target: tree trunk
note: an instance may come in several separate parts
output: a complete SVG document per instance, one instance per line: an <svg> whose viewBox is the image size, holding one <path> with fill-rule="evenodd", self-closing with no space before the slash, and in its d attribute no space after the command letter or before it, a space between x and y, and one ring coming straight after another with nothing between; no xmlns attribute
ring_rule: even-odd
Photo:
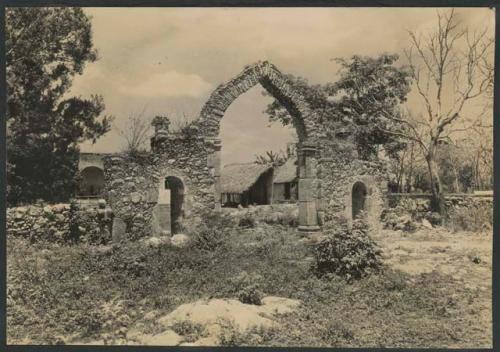
<svg viewBox="0 0 500 352"><path fill-rule="evenodd" d="M414 144L412 143L411 145L410 162L408 177L407 181L406 190L407 193L411 193L412 191L412 180L413 172L414 154Z"/></svg>
<svg viewBox="0 0 500 352"><path fill-rule="evenodd" d="M431 209L439 214L444 215L445 211L445 205L444 196L442 190L442 186L439 173L439 168L437 163L435 159L435 148L432 146L426 156L426 159L428 167L430 179L432 197L431 198Z"/></svg>

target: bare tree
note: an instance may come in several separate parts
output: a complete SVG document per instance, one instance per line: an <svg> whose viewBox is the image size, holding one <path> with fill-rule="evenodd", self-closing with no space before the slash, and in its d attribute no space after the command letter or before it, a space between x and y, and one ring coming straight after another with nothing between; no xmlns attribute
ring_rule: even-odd
<svg viewBox="0 0 500 352"><path fill-rule="evenodd" d="M442 142L450 139L452 135L473 128L485 127L483 122L487 109L473 115L467 108L471 102L482 96L489 95L493 84L493 57L492 53L493 39L488 37L486 28L483 32L474 32L464 28L458 20L454 10L443 12L437 11L437 29L428 34L418 34L409 30L410 46L405 52L414 82L414 86L423 105L425 112L418 114L402 111L401 115L385 114L386 118L403 124L404 128L399 131L387 131L409 140L414 141L425 158L431 182L432 202L433 209L441 213L445 212L444 199L439 172L439 166L436 159L438 147Z"/></svg>
<svg viewBox="0 0 500 352"><path fill-rule="evenodd" d="M126 125L124 129L118 129L119 133L125 141L126 145L125 146L126 151L133 154L146 150L147 146L147 142L150 136L152 128L150 118L145 117L145 108L138 114L133 114L129 115Z"/></svg>

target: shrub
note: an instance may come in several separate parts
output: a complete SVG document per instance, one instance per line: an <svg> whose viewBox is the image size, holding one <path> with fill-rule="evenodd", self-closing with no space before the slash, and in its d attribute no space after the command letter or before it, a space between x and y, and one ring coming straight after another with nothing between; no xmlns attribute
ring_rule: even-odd
<svg viewBox="0 0 500 352"><path fill-rule="evenodd" d="M246 304L261 305L262 303L263 294L260 290L260 283L262 280L262 276L255 274L249 274L244 271L237 276L231 279L231 284L233 288L233 292L237 295L239 301Z"/></svg>
<svg viewBox="0 0 500 352"><path fill-rule="evenodd" d="M221 332L218 337L218 344L221 346L239 346L243 345L244 341L244 336L235 325L234 322L221 320L217 323L221 326Z"/></svg>
<svg viewBox="0 0 500 352"><path fill-rule="evenodd" d="M466 206L452 208L448 211L445 223L446 226L453 231L465 231L478 232L491 229L493 222L493 207L491 203L484 202L482 204L478 202L474 206L464 207Z"/></svg>
<svg viewBox="0 0 500 352"><path fill-rule="evenodd" d="M263 295L259 289L259 285L257 284L253 284L246 286L241 289L238 294L238 300L243 303L248 304L257 305L261 305L262 303L261 301L263 297Z"/></svg>
<svg viewBox="0 0 500 352"><path fill-rule="evenodd" d="M255 227L257 222L253 214L249 212L245 212L239 220L238 225L239 227L246 228L253 228Z"/></svg>
<svg viewBox="0 0 500 352"><path fill-rule="evenodd" d="M190 230L194 246L199 249L211 251L222 248L227 244L230 231L234 226L234 221L229 214L212 210L205 210L201 215L199 223L197 224Z"/></svg>
<svg viewBox="0 0 500 352"><path fill-rule="evenodd" d="M429 221L432 225L437 226L442 224L442 217L439 213L435 212L429 212L425 215L425 219Z"/></svg>
<svg viewBox="0 0 500 352"><path fill-rule="evenodd" d="M196 341L202 337L206 336L205 327L201 324L192 322L188 320L184 320L180 321L175 321L169 328L179 335L183 337L183 342L192 342Z"/></svg>
<svg viewBox="0 0 500 352"><path fill-rule="evenodd" d="M354 335L351 329L350 329L341 322L337 321L332 321L327 323L327 325L320 331L320 335L322 340L329 345L335 345L341 342L346 340L348 341L353 339Z"/></svg>
<svg viewBox="0 0 500 352"><path fill-rule="evenodd" d="M353 222L352 230L344 226L333 226L325 230L327 238L317 244L314 248L314 256L315 258L314 269L318 274L333 273L343 277L348 281L360 278L380 268L381 264L381 251L373 240L369 236L368 232L369 228L364 220L358 219Z"/></svg>

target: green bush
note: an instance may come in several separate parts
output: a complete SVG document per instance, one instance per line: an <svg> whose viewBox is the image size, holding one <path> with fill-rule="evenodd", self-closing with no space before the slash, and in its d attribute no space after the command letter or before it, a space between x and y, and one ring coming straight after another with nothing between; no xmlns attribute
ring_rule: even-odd
<svg viewBox="0 0 500 352"><path fill-rule="evenodd" d="M465 231L478 232L491 229L493 224L493 207L491 203L484 202L479 204L479 202L473 206L467 207L452 207L447 213L445 224L446 227L453 231Z"/></svg>
<svg viewBox="0 0 500 352"><path fill-rule="evenodd" d="M344 226L333 226L325 230L327 238L323 240L314 247L314 256L315 258L314 269L318 274L333 273L345 278L348 282L354 279L358 279L370 273L379 269L381 265L381 251L373 240L369 236L369 230L368 226L364 220L358 219L353 222L352 230Z"/></svg>
<svg viewBox="0 0 500 352"><path fill-rule="evenodd" d="M169 328L179 335L183 337L183 342L192 342L196 341L202 337L206 336L205 328L203 324L195 323L188 320L184 320L180 321L175 321Z"/></svg>
<svg viewBox="0 0 500 352"><path fill-rule="evenodd" d="M191 236L195 247L204 250L212 251L217 249L224 248L227 244L231 229L234 228L235 224L233 218L228 214L222 212L211 210L205 210L201 215L199 223L193 228L189 230Z"/></svg>
<svg viewBox="0 0 500 352"><path fill-rule="evenodd" d="M260 283L262 280L262 276L255 274L249 274L244 271L231 279L231 284L233 288L233 292L237 295L239 301L246 304L261 305L262 303L263 294L260 290Z"/></svg>
<svg viewBox="0 0 500 352"><path fill-rule="evenodd" d="M253 214L249 212L245 212L241 218L239 219L238 226L242 228L253 228L256 226L257 222L255 218L254 214Z"/></svg>
<svg viewBox="0 0 500 352"><path fill-rule="evenodd" d="M320 332L321 339L330 346L334 346L341 342L346 341L352 340L354 336L352 330L350 329L341 322L337 321L330 321L326 325Z"/></svg>
<svg viewBox="0 0 500 352"><path fill-rule="evenodd" d="M427 219L432 225L437 226L442 224L442 217L439 213L435 212L429 212L425 215L425 219Z"/></svg>

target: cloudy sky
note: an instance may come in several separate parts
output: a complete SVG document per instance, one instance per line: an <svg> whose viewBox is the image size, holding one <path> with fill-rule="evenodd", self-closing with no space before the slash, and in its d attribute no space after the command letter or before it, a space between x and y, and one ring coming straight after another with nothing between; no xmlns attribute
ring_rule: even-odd
<svg viewBox="0 0 500 352"><path fill-rule="evenodd" d="M207 98L216 86L238 74L245 65L261 60L269 60L283 72L305 77L312 83L327 83L335 80L338 68L332 58L356 55L377 55L383 52L400 53L408 46L408 30L424 31L435 26L436 10L413 8L402 9L376 8L120 8L85 8L86 12L92 19L95 46L99 52L99 60L87 66L83 74L75 78L70 94L82 96L101 94L104 98L107 114L115 116L114 128L94 145L82 144L82 151L105 152L119 151L124 145L117 131L126 128L127 117L144 112L145 118L164 113L176 120L184 116L191 118L196 117ZM223 119L221 134L223 145L223 163L253 160L255 155L270 149L276 150L284 149L287 142L293 139L294 131L276 124L270 126L262 112L271 98L262 96L260 87L255 87L240 97L231 105ZM459 19L472 28L488 27L494 32L494 13L490 9L469 9L458 10Z"/></svg>

